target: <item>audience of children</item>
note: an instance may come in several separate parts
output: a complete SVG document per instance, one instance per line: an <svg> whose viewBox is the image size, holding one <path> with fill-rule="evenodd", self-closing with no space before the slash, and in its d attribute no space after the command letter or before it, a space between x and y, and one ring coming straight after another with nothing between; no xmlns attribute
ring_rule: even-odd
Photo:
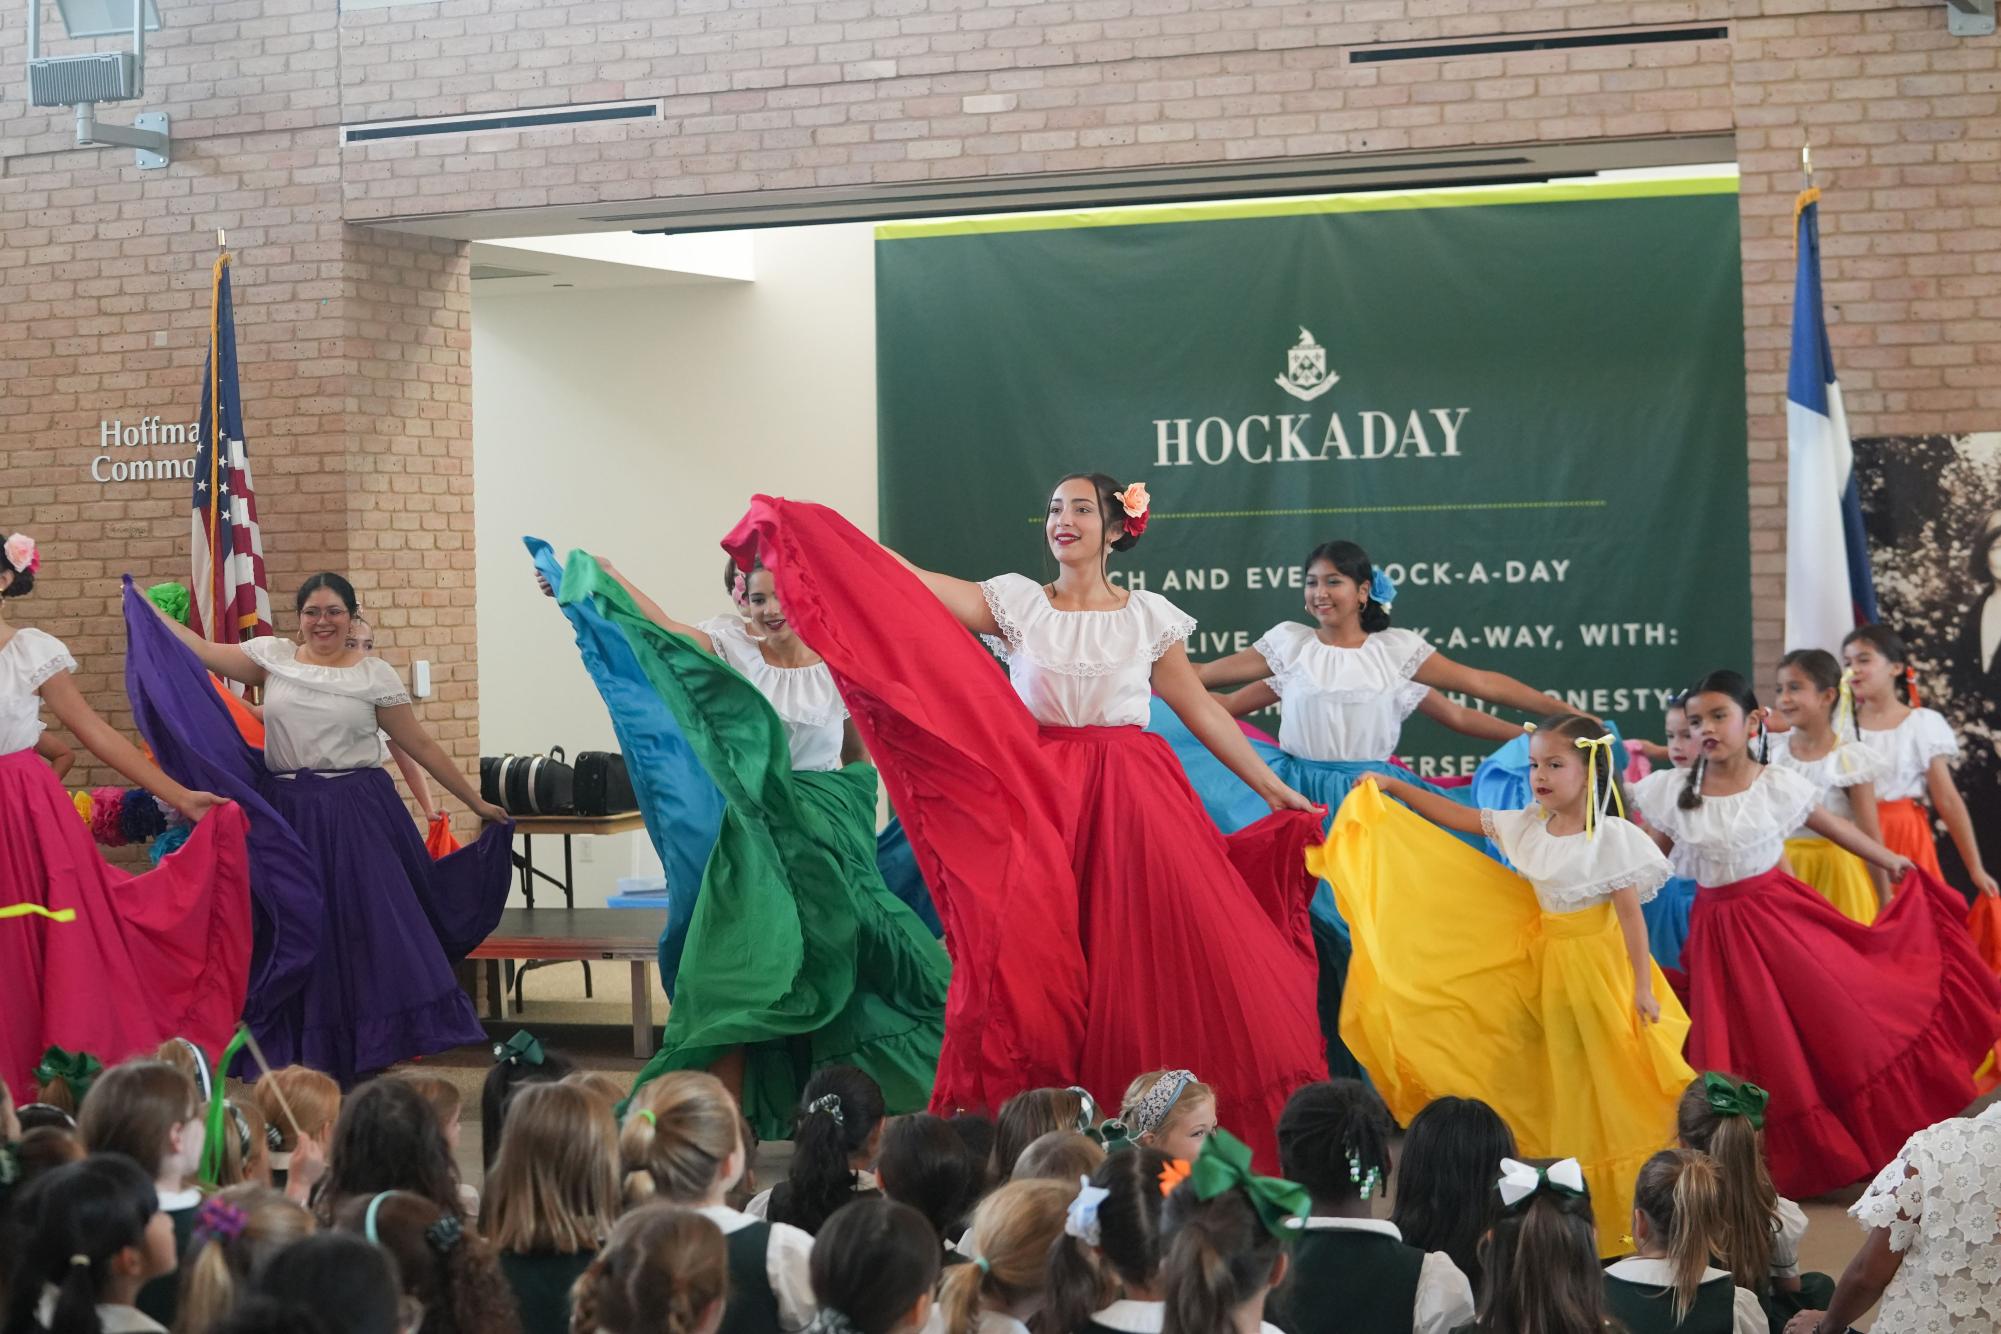
<svg viewBox="0 0 2001 1334"><path fill-rule="evenodd" d="M488 1185L481 1230L499 1255L499 1263L518 1304L524 1334L567 1334L571 1324L571 1288L596 1258L619 1213L618 1132L610 1107L591 1089L567 1082L532 1084L517 1090Z"/></svg>

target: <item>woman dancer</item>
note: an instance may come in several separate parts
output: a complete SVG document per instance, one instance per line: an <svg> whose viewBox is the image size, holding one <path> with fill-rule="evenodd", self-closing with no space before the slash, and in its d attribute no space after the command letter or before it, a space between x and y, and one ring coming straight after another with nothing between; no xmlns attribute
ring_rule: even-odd
<svg viewBox="0 0 2001 1334"><path fill-rule="evenodd" d="M1221 1124L1243 1129L1274 1160L1273 1126L1288 1094L1326 1073L1314 1011L1315 970L1303 849L1316 835L1320 814L1267 767L1195 675L1182 645L1195 623L1159 596L1111 586L1107 558L1136 544L1149 514L1143 485L1122 489L1102 473L1062 478L1047 501L1044 536L1060 572L1047 587L1015 574L977 584L909 567L824 508L760 497L726 545L742 564L761 554L800 633L825 656L887 781L946 924L955 964L934 1107L994 1106L1020 1087L1085 1085L1103 1099L1143 1069L1195 1066L1217 1090ZM1202 811L1166 744L1144 733L1151 687L1279 814L1226 840ZM962 631L997 637L1009 654L1011 685Z"/></svg>
<svg viewBox="0 0 2001 1334"><path fill-rule="evenodd" d="M1846 678L1834 657L1822 649L1787 652L1779 663L1776 712L1787 722L1788 731L1771 735L1770 763L1800 772L1822 792L1821 808L1852 823L1871 840L1882 842L1874 785L1886 770L1877 753L1853 736L1853 703ZM1794 875L1828 899L1843 914L1865 925L1873 922L1890 890L1886 874L1802 826L1786 842L1786 856Z"/></svg>
<svg viewBox="0 0 2001 1334"><path fill-rule="evenodd" d="M502 810L484 801L417 720L393 668L347 647L348 631L358 605L352 585L335 573L306 579L295 598L301 641L264 637L233 645L211 643L171 621L127 585L128 684L141 730L169 773L198 774L251 809L253 883L265 901L259 923L262 971L254 977L247 1016L271 1065L305 1064L350 1085L369 1071L485 1038L469 999L452 976L452 965L493 929L511 884L511 826ZM474 845L434 863L384 767L384 732L489 826ZM265 689L266 744L261 755L245 746L203 671Z"/></svg>
<svg viewBox="0 0 2001 1334"><path fill-rule="evenodd" d="M72 679L78 665L61 642L37 628L10 625L3 608L32 591L40 562L33 540L16 533L0 553L0 920L0 1042L0 1081L13 1089L33 1089L32 1071L50 1045L93 1052L109 1063L155 1048L169 1036L185 1036L214 1056L226 1045L241 1008L249 968L251 937L244 813L210 792L192 791L160 770L93 710ZM197 823L190 840L151 871L138 877L104 863L54 771L36 754L44 703L93 756Z"/></svg>
<svg viewBox="0 0 2001 1334"><path fill-rule="evenodd" d="M1440 1095L1478 1096L1499 1111L1532 1156L1575 1155L1611 1218L1630 1212L1633 1182L1645 1160L1668 1143L1676 1105L1693 1074L1679 1055L1689 1022L1649 952L1641 907L1672 874L1668 861L1639 827L1618 816L1617 745L1600 725L1573 714L1546 718L1529 742L1532 804L1521 810L1473 810L1401 779L1379 778L1350 796L1314 865L1330 878L1358 943L1342 1031L1394 1115L1405 1123ZM1450 839L1444 831L1485 832L1519 874ZM1615 1233L1599 1237L1603 1256L1623 1253ZM1405 801L1421 820L1384 802L1383 792Z"/></svg>
<svg viewBox="0 0 2001 1334"><path fill-rule="evenodd" d="M1941 874L1929 816L1920 803L1926 800L1944 823L1978 892L1993 897L2001 888L1984 867L1975 831L1951 772L1959 747L1950 723L1935 710L1919 707L1915 677L1903 640L1886 626L1871 624L1854 630L1842 641L1843 656L1851 676L1861 737L1885 762L1888 771L1879 791L1879 814L1886 843L1935 877ZM1897 697L1900 689L1907 694L1908 703Z"/></svg>
<svg viewBox="0 0 2001 1334"><path fill-rule="evenodd" d="M659 1051L638 1077L637 1086L669 1070L712 1068L731 1088L760 1138L787 1138L809 1072L834 1064L854 1065L874 1080L892 1114L919 1110L926 1101L942 1035L949 962L937 940L883 884L875 863L876 778L826 665L791 628L768 571L725 572L740 613L691 625L675 620L609 565L577 552L561 573L538 563L538 580L576 621L588 616L622 639L641 683L673 714L673 723L726 803L679 959L675 999ZM619 721L624 691L601 691Z"/></svg>
<svg viewBox="0 0 2001 1334"><path fill-rule="evenodd" d="M1931 892L1909 860L1863 836L1853 824L1819 808L1820 790L1796 773L1752 758L1752 733L1763 731L1763 712L1747 682L1736 672L1718 670L1697 683L1685 700L1699 755L1690 771L1652 774L1635 788L1635 800L1659 842L1680 851L1700 884L1684 960L1689 979L1692 1028L1687 1055L1697 1068L1738 1071L1771 1093L1765 1135L1772 1177L1787 1195L1818 1195L1869 1175L1915 1130L1964 1109L1976 1096L1970 1075L2001 1033L2001 984L1982 966L1964 932L1948 931L1926 901ZM1783 840L1801 825L1898 877L1898 894L1871 927L1845 917L1786 870Z"/></svg>

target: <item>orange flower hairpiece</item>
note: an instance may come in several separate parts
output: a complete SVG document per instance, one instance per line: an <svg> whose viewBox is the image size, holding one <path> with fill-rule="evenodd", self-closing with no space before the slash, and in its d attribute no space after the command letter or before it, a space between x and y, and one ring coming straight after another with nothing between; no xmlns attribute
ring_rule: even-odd
<svg viewBox="0 0 2001 1334"><path fill-rule="evenodd" d="M1163 1197L1170 1194L1191 1175L1191 1164L1185 1159L1173 1159L1161 1171L1158 1177Z"/></svg>
<svg viewBox="0 0 2001 1334"><path fill-rule="evenodd" d="M1124 531L1128 536L1137 537L1145 531L1150 514L1150 499L1145 482L1135 482L1115 495L1124 513Z"/></svg>

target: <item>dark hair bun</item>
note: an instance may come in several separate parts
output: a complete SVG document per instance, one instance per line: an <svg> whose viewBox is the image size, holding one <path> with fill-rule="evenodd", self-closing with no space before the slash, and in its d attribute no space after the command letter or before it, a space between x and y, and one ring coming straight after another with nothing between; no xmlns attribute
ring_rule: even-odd
<svg viewBox="0 0 2001 1334"><path fill-rule="evenodd" d="M34 590L35 574L31 571L14 571L7 566L13 577L4 588L0 588L0 599L12 599L26 596Z"/></svg>

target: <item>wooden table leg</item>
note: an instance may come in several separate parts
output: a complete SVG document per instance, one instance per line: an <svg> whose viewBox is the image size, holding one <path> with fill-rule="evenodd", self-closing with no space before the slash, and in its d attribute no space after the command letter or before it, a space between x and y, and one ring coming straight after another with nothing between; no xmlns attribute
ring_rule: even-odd
<svg viewBox="0 0 2001 1334"><path fill-rule="evenodd" d="M501 964L499 960L489 959L486 963L488 1014L489 1018L498 1020L505 1018L504 998L505 992L501 980Z"/></svg>
<svg viewBox="0 0 2001 1334"><path fill-rule="evenodd" d="M653 1056L650 981L645 960L634 960L632 964L631 983L633 1018L633 1053L636 1059L645 1060Z"/></svg>

